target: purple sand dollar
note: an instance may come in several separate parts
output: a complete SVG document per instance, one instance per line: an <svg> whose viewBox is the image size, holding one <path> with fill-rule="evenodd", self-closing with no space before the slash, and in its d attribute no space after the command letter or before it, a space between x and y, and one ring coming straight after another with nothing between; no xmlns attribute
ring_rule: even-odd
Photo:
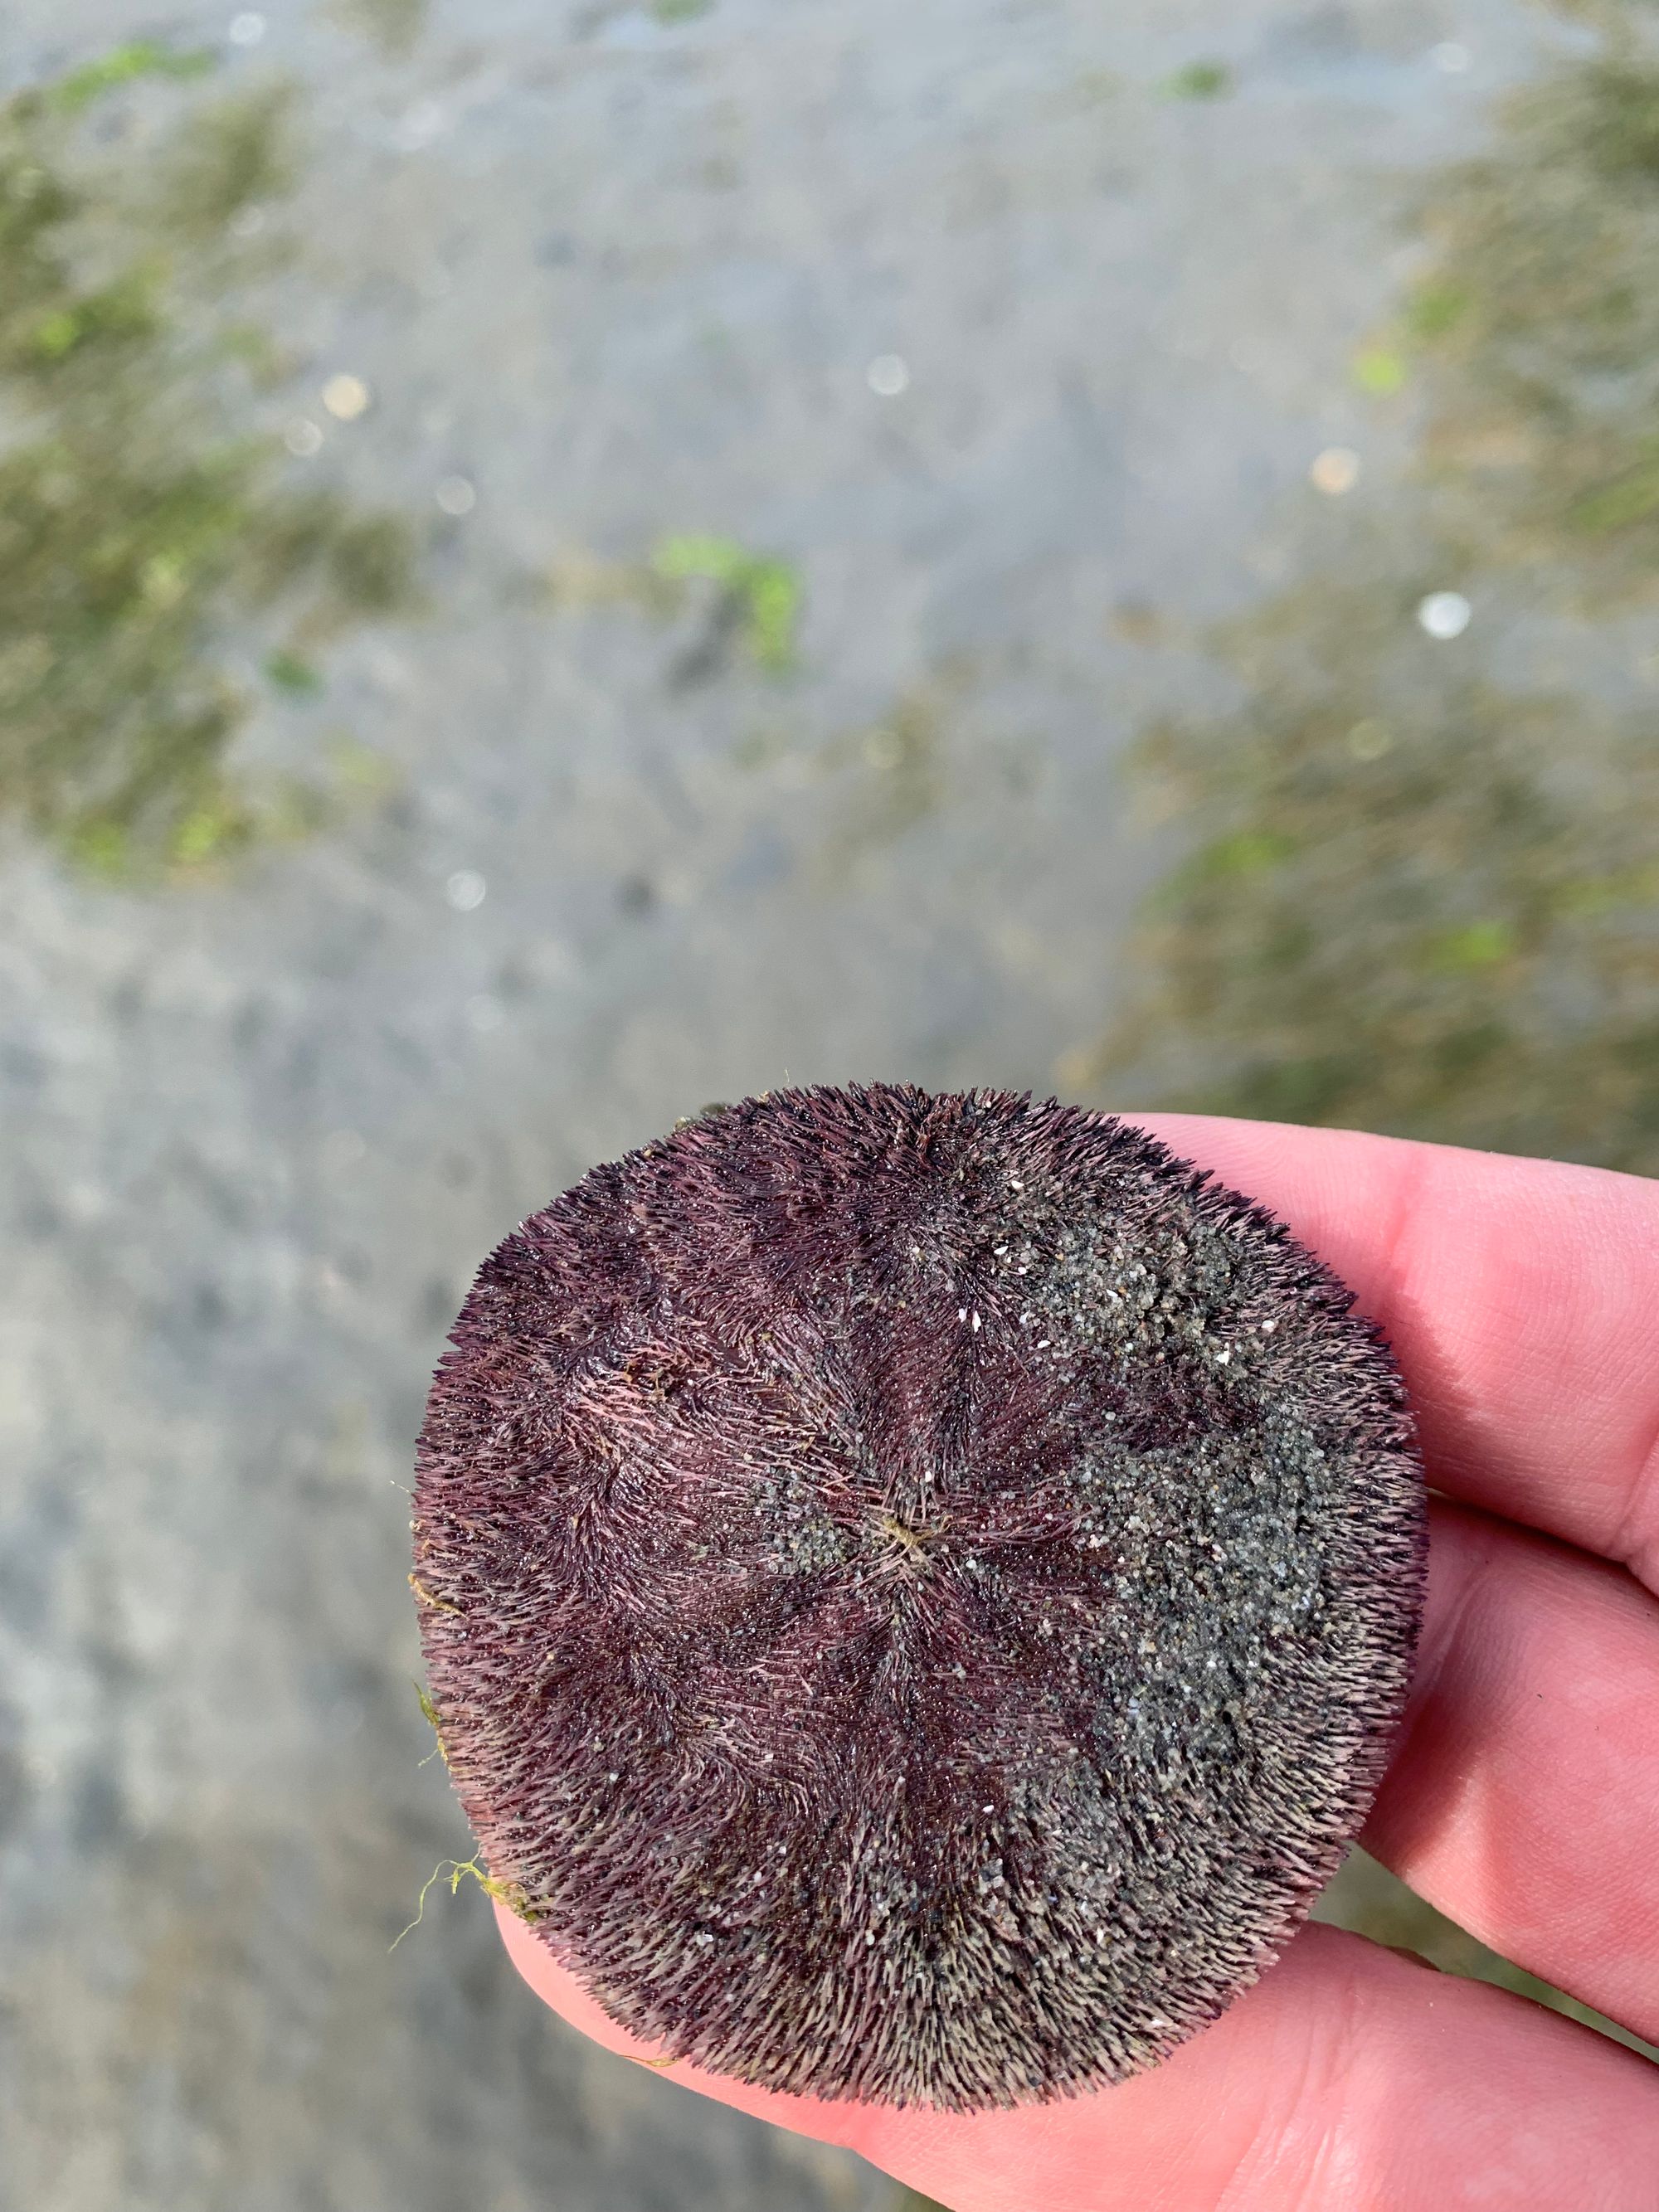
<svg viewBox="0 0 1659 2212"><path fill-rule="evenodd" d="M490 1875L616 2021L678 2057L750 2083L820 2096L969 2110L1071 2094L1145 2069L1217 2015L1285 1944L1365 1816L1405 1700L1426 1574L1425 1489L1403 1390L1389 1352L1340 1282L1272 1216L1118 1120L1025 1096L876 1085L777 1092L717 1109L586 1177L508 1237L483 1266L435 1376L419 1449L413 1579L442 1747Z"/></svg>

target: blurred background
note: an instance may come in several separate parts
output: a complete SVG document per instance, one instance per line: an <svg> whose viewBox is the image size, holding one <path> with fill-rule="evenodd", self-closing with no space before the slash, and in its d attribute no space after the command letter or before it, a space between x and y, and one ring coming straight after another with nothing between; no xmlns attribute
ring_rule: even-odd
<svg viewBox="0 0 1659 2212"><path fill-rule="evenodd" d="M7 0L0 28L0 2201L40 2212L896 2212L894 2186L850 2159L775 2135L580 2044L516 1984L475 1887L441 1882L394 1952L434 1864L470 1853L418 1703L404 1492L427 1378L477 1259L578 1173L712 1101L786 1082L884 1076L1352 1124L1656 1172L1659 1158L1659 13L1644 0L272 0L260 11L131 0ZM1460 1970L1521 1979L1357 1858L1322 1908Z"/></svg>

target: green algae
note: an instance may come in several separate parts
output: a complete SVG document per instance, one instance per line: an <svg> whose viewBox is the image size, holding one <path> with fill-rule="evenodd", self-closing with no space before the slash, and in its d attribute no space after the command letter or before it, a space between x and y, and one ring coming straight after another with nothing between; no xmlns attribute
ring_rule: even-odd
<svg viewBox="0 0 1659 2212"><path fill-rule="evenodd" d="M1164 80L1160 88L1164 97L1191 101L1212 101L1227 97L1236 88L1233 71L1224 63L1212 59L1199 59L1182 66Z"/></svg>
<svg viewBox="0 0 1659 2212"><path fill-rule="evenodd" d="M1615 712L1574 695L1511 690L1452 645L1427 638L1411 619L1413 591L1380 592L1375 574L1319 578L1224 632L1218 644L1243 688L1243 708L1218 721L1165 721L1142 740L1137 767L1190 846L1144 912L1131 970L1143 980L1138 997L1074 1075L1093 1088L1204 1109L1380 1128L1390 1133L1652 1170L1659 1163L1659 762L1650 708Z"/></svg>
<svg viewBox="0 0 1659 2212"><path fill-rule="evenodd" d="M397 611L410 600L413 538L400 519L361 511L333 488L306 485L263 415L285 374L278 340L246 313L248 289L282 263L266 215L292 189L299 160L293 92L279 82L216 98L196 90L204 58L138 41L0 105L0 806L77 862L110 877L143 881L220 861L264 837L302 833L327 811L324 792L295 778L253 784L229 758L260 691L235 669L263 637L265 677L280 694L320 689L319 650L355 623ZM95 141L86 123L95 110L106 128Z"/></svg>
<svg viewBox="0 0 1659 2212"><path fill-rule="evenodd" d="M657 548L650 563L650 575L663 584L677 586L700 580L718 586L749 653L757 666L773 674L787 673L797 665L799 627L805 595L801 580L795 567L777 556L755 552L735 540L711 534L682 534L667 537Z"/></svg>
<svg viewBox="0 0 1659 2212"><path fill-rule="evenodd" d="M1133 764L1144 804L1185 848L1145 908L1127 971L1137 980L1104 1037L1060 1061L1064 1080L1103 1097L1314 1121L1659 1171L1659 52L1639 12L1595 9L1599 47L1557 62L1498 105L1490 149L1437 174L1416 192L1411 220L1430 256L1391 329L1356 357L1374 366L1358 380L1380 400L1409 382L1422 410L1422 462L1384 518L1323 514L1291 588L1212 636L1237 702L1217 716L1167 718L1143 735ZM1431 637L1413 617L1425 596L1452 584L1475 605L1467 635ZM1522 665L1546 632L1599 671L1584 681L1541 680Z"/></svg>
<svg viewBox="0 0 1659 2212"><path fill-rule="evenodd" d="M427 28L429 0L332 0L325 15L342 29L368 41L388 62L404 61L414 52Z"/></svg>

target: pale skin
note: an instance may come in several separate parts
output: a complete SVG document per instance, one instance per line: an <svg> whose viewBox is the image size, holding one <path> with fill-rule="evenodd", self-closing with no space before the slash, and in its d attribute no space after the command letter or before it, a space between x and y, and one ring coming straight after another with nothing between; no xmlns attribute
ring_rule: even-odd
<svg viewBox="0 0 1659 2212"><path fill-rule="evenodd" d="M1483 1942L1653 2042L1659 2042L1659 1182L1351 1133L1188 1116L1125 1116L1269 1206L1347 1281L1392 1341L1416 1407L1431 1487L1430 1601L1410 1705L1363 1841L1376 1856ZM1358 1936L1311 1924L1224 2016L1149 2075L1073 2100L959 2117L782 2097L672 2063L619 2031L524 1924L502 1911L502 1933L520 1972L546 2002L608 2049L661 2067L667 2078L784 2126L845 2145L960 2212L1659 2212L1659 2067L1588 2029L1502 1990L1449 1978Z"/></svg>

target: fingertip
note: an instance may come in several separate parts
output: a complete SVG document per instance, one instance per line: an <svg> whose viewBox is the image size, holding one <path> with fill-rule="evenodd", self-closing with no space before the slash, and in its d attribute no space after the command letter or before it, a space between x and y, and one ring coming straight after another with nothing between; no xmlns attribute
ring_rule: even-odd
<svg viewBox="0 0 1659 2212"><path fill-rule="evenodd" d="M507 1951L520 1975L537 1996L567 2022L608 2050L644 2063L659 2063L661 2053L616 2024L568 1970L562 1966L532 1927L498 1899L494 1904L496 1923Z"/></svg>
<svg viewBox="0 0 1659 2212"><path fill-rule="evenodd" d="M750 2086L665 2054L661 2046L640 2039L614 2021L572 1972L562 1966L533 1927L496 1899L494 1909L502 1941L517 1971L533 1992L567 2023L608 2051L690 2089L751 2115L825 2141L845 2143L856 2133L859 2106L835 2106Z"/></svg>

